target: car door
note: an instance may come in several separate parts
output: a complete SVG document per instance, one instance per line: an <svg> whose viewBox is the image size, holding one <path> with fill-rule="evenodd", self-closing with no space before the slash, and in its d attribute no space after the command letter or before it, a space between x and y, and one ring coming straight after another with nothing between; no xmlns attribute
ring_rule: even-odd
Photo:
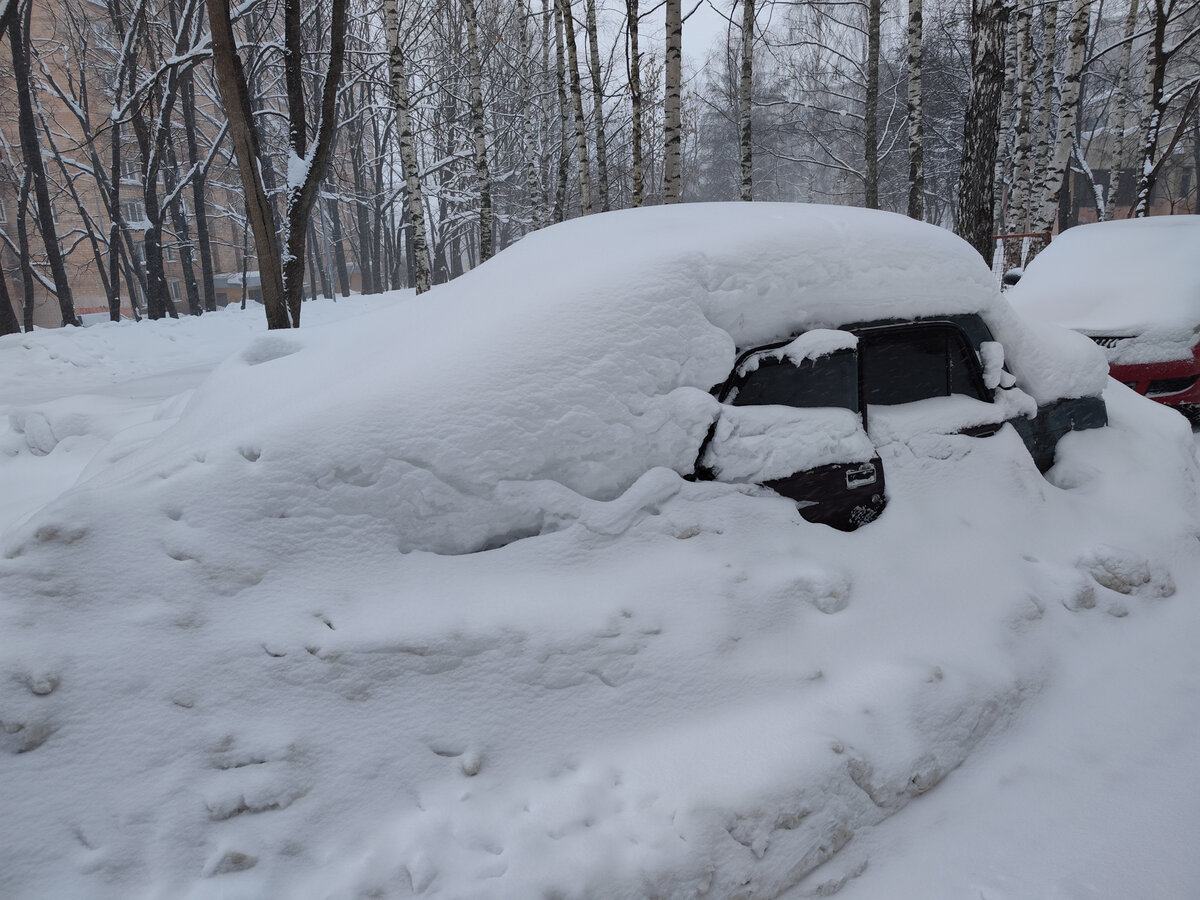
<svg viewBox="0 0 1200 900"><path fill-rule="evenodd" d="M844 331L812 330L790 341L755 347L741 354L729 379L715 391L722 409L700 451L697 466L698 475L724 481L761 484L794 501L804 519L850 531L876 518L886 505L883 465L866 433L862 417L856 337Z"/></svg>

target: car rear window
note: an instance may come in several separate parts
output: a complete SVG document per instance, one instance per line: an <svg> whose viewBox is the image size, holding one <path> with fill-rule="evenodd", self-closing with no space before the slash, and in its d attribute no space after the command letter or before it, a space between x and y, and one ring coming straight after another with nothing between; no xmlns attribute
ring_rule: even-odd
<svg viewBox="0 0 1200 900"><path fill-rule="evenodd" d="M840 351L814 359L806 359L798 365L786 360L763 359L754 371L749 372L739 380L728 402L739 406L762 405L781 405L804 408L837 407L858 411L859 407L857 362L854 351Z"/></svg>
<svg viewBox="0 0 1200 900"><path fill-rule="evenodd" d="M960 330L950 325L928 324L869 331L859 334L859 352L861 359L863 398L868 405L894 405L960 393L981 400L990 400L979 376L974 351Z"/></svg>

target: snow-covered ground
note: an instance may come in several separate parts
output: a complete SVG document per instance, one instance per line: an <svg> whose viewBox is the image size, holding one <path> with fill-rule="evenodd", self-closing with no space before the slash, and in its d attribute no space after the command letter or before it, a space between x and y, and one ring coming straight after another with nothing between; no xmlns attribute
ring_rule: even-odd
<svg viewBox="0 0 1200 900"><path fill-rule="evenodd" d="M518 296L521 256L507 255L420 301L405 293L307 305L300 333L266 335L259 310L0 338L0 895L17 898L746 897L953 898L1189 898L1199 883L1200 793L1200 521L1196 445L1182 419L1112 382L1105 392L1111 427L1066 436L1055 468L1043 478L1010 428L988 439L899 433L882 444L890 501L882 518L849 535L802 521L791 502L746 486L684 481L677 470L734 355L729 334L763 324L720 314L750 296L773 300L760 265L739 281L719 257L660 276L631 264L615 310L586 265L562 263L561 279L577 296ZM1055 335L1026 335L1028 363L1062 384L1087 382L1084 370L1055 372ZM691 276L716 306L660 308Z"/></svg>

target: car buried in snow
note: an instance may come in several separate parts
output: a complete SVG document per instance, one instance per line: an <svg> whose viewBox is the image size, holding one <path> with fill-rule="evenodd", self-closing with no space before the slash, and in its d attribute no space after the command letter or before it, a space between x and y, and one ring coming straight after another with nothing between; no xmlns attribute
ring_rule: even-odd
<svg viewBox="0 0 1200 900"><path fill-rule="evenodd" d="M520 395L541 405L536 422L516 407L500 421L505 398L469 418L492 417L492 453L510 449L505 478L551 480L596 501L618 497L651 469L666 467L691 480L764 487L796 502L803 519L850 531L879 517L887 502L885 445L910 442L982 440L1012 426L1028 448L1023 462L1048 471L1063 434L1105 426L1107 370L1100 350L1076 332L1026 321L1005 301L989 268L969 245L945 229L883 211L793 203L699 203L625 210L584 217L532 233L452 284L449 295L480 305L490 298L519 297L504 320L492 319L475 355L491 355L502 329L521 330L527 369L504 377L530 382ZM542 510L527 525L481 539L475 546L493 546L565 518Z"/></svg>
<svg viewBox="0 0 1200 900"><path fill-rule="evenodd" d="M1106 407L1100 395L1060 398L1033 406L1003 361L1004 348L994 338L980 313L846 323L836 330L814 329L792 338L742 350L729 377L712 391L723 407L702 445L697 462L698 478L725 479L756 473L763 485L796 501L804 519L851 531L877 518L886 506L884 465L873 442L896 434L895 420L910 420L909 434L915 430L982 438L994 435L1008 422L1017 430L1037 467L1044 472L1053 464L1057 442L1069 431L1106 426ZM810 445L814 437L836 436L835 450L812 467L792 472L788 449ZM872 429L875 418L888 421L889 427Z"/></svg>
<svg viewBox="0 0 1200 900"><path fill-rule="evenodd" d="M1181 215L1132 219L1076 226L1060 234L1026 267L1018 283L1005 296L1027 317L1049 321L1084 333L1105 351L1112 377L1144 396L1181 411L1196 423L1200 417L1200 215Z"/></svg>

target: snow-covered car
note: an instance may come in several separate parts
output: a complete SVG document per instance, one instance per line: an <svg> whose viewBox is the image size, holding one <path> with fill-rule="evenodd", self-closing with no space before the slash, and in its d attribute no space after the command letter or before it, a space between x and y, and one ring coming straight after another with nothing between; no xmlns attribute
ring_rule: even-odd
<svg viewBox="0 0 1200 900"><path fill-rule="evenodd" d="M1069 327L1087 335L1105 350L1113 377L1143 395L1177 409L1194 419L1200 411L1200 215L1184 215L1143 218L1083 225L1065 231L1029 264L1017 285L1006 295L1022 313Z"/></svg>

